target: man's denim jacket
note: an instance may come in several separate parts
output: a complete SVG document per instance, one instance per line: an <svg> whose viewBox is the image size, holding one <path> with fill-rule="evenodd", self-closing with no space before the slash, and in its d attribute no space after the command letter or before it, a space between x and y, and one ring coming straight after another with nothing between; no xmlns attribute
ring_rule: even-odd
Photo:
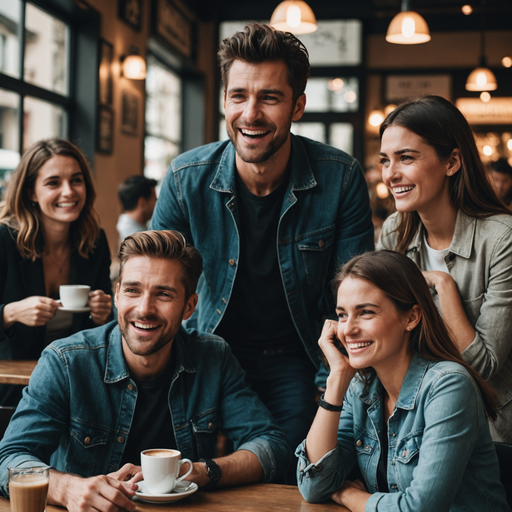
<svg viewBox="0 0 512 512"><path fill-rule="evenodd" d="M291 177L282 205L276 242L282 279L290 313L297 331L310 358L316 367L320 368L321 354L317 343L321 330L323 317L333 315L335 305L329 284L339 266L355 255L374 248L373 228L367 187L359 165L355 159L338 149L291 134ZM204 146L185 153L173 161L163 182L151 225L152 229L174 229L184 234L187 240L197 248L204 258L204 271L198 284L199 304L188 324L210 333L219 325L230 299L239 259L238 208L235 183L235 149L231 142L225 141ZM326 376L323 371L316 383L324 386Z"/></svg>
<svg viewBox="0 0 512 512"><path fill-rule="evenodd" d="M8 467L15 467L28 461L38 460L59 470L87 477L118 470L129 435L137 398L137 386L130 376L123 353L121 335L116 321L104 326L80 332L67 339L54 342L44 350L21 401L0 444L0 490L8 495ZM220 430L233 441L234 450L249 450L257 456L264 471L264 481L269 482L286 470L292 456L283 433L255 394L244 381L244 373L225 342L215 335L204 335L181 328L174 340L175 367L167 404L162 404L162 414L171 413L177 447L184 458L195 460L215 457L217 434Z"/></svg>
<svg viewBox="0 0 512 512"><path fill-rule="evenodd" d="M398 512L489 512L510 512L500 480L497 456L491 439L479 389L465 368L456 363L427 361L416 355L411 362L403 382L396 405L384 434L388 436L387 471L388 493L378 492L377 469L381 451L379 437L383 428L383 388L377 376L367 388L356 374L345 397L339 425L337 446L313 465L306 458L305 441L297 448L296 454L299 458L297 472L299 489L306 500L312 502L325 501L340 487L355 464L359 466L367 490L371 495L366 504L365 511Z"/></svg>

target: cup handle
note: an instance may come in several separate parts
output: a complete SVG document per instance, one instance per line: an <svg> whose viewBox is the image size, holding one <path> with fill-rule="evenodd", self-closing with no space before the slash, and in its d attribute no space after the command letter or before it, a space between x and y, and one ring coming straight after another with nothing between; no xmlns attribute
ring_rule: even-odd
<svg viewBox="0 0 512 512"><path fill-rule="evenodd" d="M184 458L186 459L181 459L179 462L179 466L181 469L181 465L186 462L187 463L189 463L190 467L190 468L187 473L183 475L176 479L176 483L177 483L183 480L188 476L190 475L193 469L193 464L191 460Z"/></svg>

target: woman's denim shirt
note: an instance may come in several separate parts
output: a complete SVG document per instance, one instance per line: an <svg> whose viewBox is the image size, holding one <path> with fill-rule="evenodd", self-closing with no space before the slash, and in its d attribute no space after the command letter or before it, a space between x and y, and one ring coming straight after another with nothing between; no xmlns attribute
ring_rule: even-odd
<svg viewBox="0 0 512 512"><path fill-rule="evenodd" d="M498 396L498 419L492 424L491 433L496 429L495 441L503 441L512 445L512 323L510 315L512 308L512 215L495 215L485 218L469 217L459 210L452 241L445 259L449 272L456 284L467 318L475 330L475 337L471 344L462 352L462 358L491 383ZM376 249L395 249L397 245L397 234L395 230L400 215L396 212L385 221ZM420 229L413 238L405 253L418 265L421 270L425 270L422 260L421 249L424 230Z"/></svg>
<svg viewBox="0 0 512 512"><path fill-rule="evenodd" d="M374 248L374 239L367 187L358 162L351 156L333 147L291 134L290 179L281 208L276 243L280 270L286 299L293 323L306 351L314 365L320 369L316 383L324 388L327 373L321 364L322 355L317 343L323 324L323 317L331 315L336 308L329 284L339 266L354 256ZM172 161L161 188L159 197L151 223L152 230L174 229L184 234L188 242L194 245L203 256L204 270L198 284L199 304L187 325L205 332L215 332L228 306L237 272L240 250L238 214L239 202L235 187L236 151L230 140L209 144L184 153Z"/></svg>
<svg viewBox="0 0 512 512"><path fill-rule="evenodd" d="M499 480L499 467L478 387L465 368L456 363L425 361L416 355L411 361L394 410L388 421L388 435L387 478L389 493L378 492L377 469L380 453L379 437L383 424L383 389L378 377L366 389L357 374L353 380L345 397L339 425L337 446L313 465L306 458L305 441L295 451L299 459L297 471L299 489L306 500L312 502L323 502L341 486L354 465L358 464L370 496L364 511L440 512L444 511L487 512L509 512L504 490Z"/></svg>
<svg viewBox="0 0 512 512"><path fill-rule="evenodd" d="M118 470L129 434L137 398L137 385L131 378L124 358L120 332L116 321L104 326L80 332L65 340L56 341L44 350L21 401L0 444L0 491L8 495L8 466L15 467L28 461L38 460L61 471L87 477ZM162 414L171 414L177 447L184 457L194 461L215 456L217 435L220 430L233 441L234 449L249 450L257 456L263 468L265 483L285 472L292 456L282 432L255 394L244 381L244 373L225 342L215 335L205 335L181 328L174 340L175 367L167 403L162 404Z"/></svg>

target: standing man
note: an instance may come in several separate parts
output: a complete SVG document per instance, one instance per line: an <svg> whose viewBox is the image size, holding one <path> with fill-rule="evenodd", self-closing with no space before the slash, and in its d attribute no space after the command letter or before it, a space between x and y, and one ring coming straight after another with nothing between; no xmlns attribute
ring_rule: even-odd
<svg viewBox="0 0 512 512"><path fill-rule="evenodd" d="M128 236L147 229L147 222L151 219L157 199L155 188L157 184L156 180L147 178L140 175L136 175L128 178L118 187L118 196L122 205L123 211L118 220L117 227L119 238L121 242Z"/></svg>
<svg viewBox="0 0 512 512"><path fill-rule="evenodd" d="M204 256L204 271L199 283L199 306L191 321L203 330L221 335L228 341L246 373L248 381L283 428L292 450L305 438L314 414L315 374L322 366L318 341L324 316L334 314L335 306L329 284L337 267L356 254L373 249L373 229L367 189L359 164L348 154L323 144L290 134L291 122L300 120L306 104L305 89L310 70L307 51L300 41L289 33L277 31L266 25L253 24L223 41L218 54L223 82L226 123L230 141L210 144L185 153L173 161L165 178L152 222L152 229L178 229ZM317 384L324 387L326 378L325 367L317 379ZM293 470L286 481L293 484Z"/></svg>

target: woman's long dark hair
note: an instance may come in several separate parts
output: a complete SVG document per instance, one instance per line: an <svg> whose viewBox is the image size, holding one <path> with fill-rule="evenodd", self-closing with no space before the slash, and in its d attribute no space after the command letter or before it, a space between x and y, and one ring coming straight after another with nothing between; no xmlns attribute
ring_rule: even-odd
<svg viewBox="0 0 512 512"><path fill-rule="evenodd" d="M336 276L333 282L333 289L336 293L343 280L348 277L365 280L380 289L394 305L398 313L402 314L411 310L414 305L418 305L421 312L421 318L417 326L410 333L410 343L408 349L410 354L418 353L423 359L435 361L450 361L455 362L466 368L475 381L480 390L486 412L491 419L495 420L497 415L497 405L495 392L489 384L470 366L461 358L460 354L451 337L448 330L433 301L426 281L416 264L408 257L395 251L384 251L370 252L353 258L343 266ZM365 369L358 371L365 382L371 382L375 376L374 369Z"/></svg>
<svg viewBox="0 0 512 512"><path fill-rule="evenodd" d="M448 159L455 148L459 149L461 156L461 167L457 173L449 178L451 201L454 207L469 216L481 218L496 214L508 214L512 213L497 196L487 178L485 170L477 149L473 133L465 117L453 104L441 97L431 95L400 105L386 117L380 128L380 139L389 126L397 125L406 128L422 138L425 143L433 147L440 161L444 161ZM397 229L398 243L396 250L404 254L421 225L420 217L416 211L399 213L399 221Z"/></svg>
<svg viewBox="0 0 512 512"><path fill-rule="evenodd" d="M96 196L93 180L89 167L83 154L75 145L65 139L53 138L36 142L23 154L19 164L7 187L4 206L0 211L0 224L6 224L17 232L17 248L24 258L33 260L42 256L44 244L39 205L33 202L30 197L35 185L39 170L46 162L56 155L67 156L76 160L82 172L86 190L86 201L78 219L74 222L70 231L71 245L72 249L77 249L82 257L87 258L94 248L99 236L99 218L93 206Z"/></svg>

